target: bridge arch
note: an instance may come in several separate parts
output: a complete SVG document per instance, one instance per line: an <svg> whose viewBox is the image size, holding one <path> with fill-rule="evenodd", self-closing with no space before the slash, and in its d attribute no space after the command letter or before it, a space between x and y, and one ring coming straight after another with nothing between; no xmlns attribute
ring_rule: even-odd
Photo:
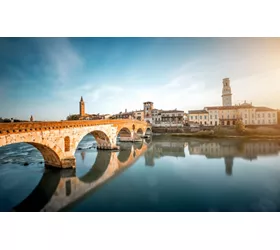
<svg viewBox="0 0 280 250"><path fill-rule="evenodd" d="M36 142L36 140L33 141L35 142L27 141L23 141L25 142L19 141L15 141L5 144L7 145L1 146L4 147L10 145L23 144L27 144L32 146L38 150L42 156L44 160L44 163L46 167L50 167L52 166L61 168L62 167L61 156L62 150L56 145L52 145L52 143L50 143L44 142L47 144L43 144L43 142Z"/></svg>
<svg viewBox="0 0 280 250"><path fill-rule="evenodd" d="M139 135L143 135L143 129L142 128L138 128L137 133Z"/></svg>
<svg viewBox="0 0 280 250"><path fill-rule="evenodd" d="M129 139L131 138L131 134L132 132L129 128L125 127L121 127L123 128L119 128L117 131L117 137L119 137L123 139Z"/></svg>
<svg viewBox="0 0 280 250"><path fill-rule="evenodd" d="M148 135L152 133L152 130L149 126L147 129L146 127L145 134L146 135Z"/></svg>
<svg viewBox="0 0 280 250"><path fill-rule="evenodd" d="M93 136L97 143L97 147L100 148L106 149L111 147L111 142L109 137L104 130L100 129L95 129L91 131L86 131L86 132L81 134L76 140L75 138L72 140L76 141L74 142L74 146L72 150L72 152L74 155L76 151L78 147L78 146L85 136L89 135L90 134Z"/></svg>

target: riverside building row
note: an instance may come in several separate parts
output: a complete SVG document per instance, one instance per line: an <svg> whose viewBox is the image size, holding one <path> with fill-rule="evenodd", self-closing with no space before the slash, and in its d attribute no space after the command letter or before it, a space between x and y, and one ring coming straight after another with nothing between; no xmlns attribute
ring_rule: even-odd
<svg viewBox="0 0 280 250"><path fill-rule="evenodd" d="M188 115L190 124L197 124L209 126L215 126L219 125L226 126L230 126L235 125L236 121L240 120L246 125L274 125L278 123L277 110L266 107L254 106L250 103L246 103L246 100L244 103L236 105L232 105L232 96L230 82L229 78L223 78L222 101L223 106L213 106L205 107L201 110L189 110Z"/></svg>

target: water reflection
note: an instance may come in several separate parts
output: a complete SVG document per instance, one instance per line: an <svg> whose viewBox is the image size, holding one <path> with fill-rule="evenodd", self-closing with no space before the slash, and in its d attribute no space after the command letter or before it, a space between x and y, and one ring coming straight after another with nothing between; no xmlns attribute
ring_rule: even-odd
<svg viewBox="0 0 280 250"><path fill-rule="evenodd" d="M120 143L120 152L104 151L95 151L92 147L92 139L85 139L84 143L76 153L80 158L80 163L91 161L89 167L81 176L77 175L79 163L76 170L55 170L45 169L42 178L32 192L22 201L11 210L14 211L71 211L71 208L118 175L133 165L141 158L143 159L138 166L138 172L126 177L125 182L129 178L134 180L133 184L138 187L133 190L141 195L144 189L148 190L147 196L141 197L149 197L149 202L155 206L164 201L163 194L169 193L176 203L179 210L191 209L191 205L196 203L193 197L201 195L200 200L204 201L212 195L218 194L221 189L239 193L235 196L240 200L240 177L233 178L234 174L233 167L241 166L237 159L241 159L251 163L261 157L273 157L278 156L280 148L280 141L272 140L268 141L244 140L229 140L215 139L211 140L188 138L176 138L160 136L155 136L138 143ZM251 182L255 177L262 178L264 187L271 193L278 195L278 186L277 181L264 181L263 173L272 174L262 166L262 175L258 175L260 172L249 172L255 174L253 178L247 173L242 172L243 184L242 189L250 189L243 198L245 204L250 192L256 196L258 186L247 186L246 182ZM222 159L226 170L221 170L210 164L212 159ZM164 203L166 207L157 207L158 210L173 210L170 204ZM208 210L207 205L201 204L192 210ZM261 206L269 203L263 201L263 197L268 197L265 191L260 202ZM203 171L197 171L196 162L201 163ZM136 195L140 201L139 206L136 210L148 203L140 202L141 198ZM3 154L3 161L9 162L10 158ZM141 186L145 177L149 183L145 186ZM184 197L188 195L184 201L173 197ZM172 178L172 171L179 174ZM223 182L219 173L228 181ZM229 204L220 210L228 210ZM215 192L207 193L212 187ZM165 171L169 171L169 175L164 175ZM25 152L18 152L21 157ZM143 166L154 167L152 170ZM211 178L207 178L209 174L213 174ZM235 176L239 175L236 168ZM224 173L232 178L226 178ZM220 181L220 186L214 186ZM175 163L173 158L178 158ZM278 203L274 201L276 208ZM161 167L166 170L159 170ZM203 189L203 185L208 188ZM127 206L132 206L130 202ZM260 210L258 207L253 209ZM233 187L228 185L237 185ZM215 181L211 182L214 177Z"/></svg>
<svg viewBox="0 0 280 250"><path fill-rule="evenodd" d="M80 178L76 176L76 170L54 170L46 169L40 182L29 196L13 209L13 211L18 211L22 212L27 211L60 211L72 205L87 194L98 188L110 179L129 167L141 156L142 156L147 149L147 145L143 143L136 146L130 143L121 145L121 152L103 151L98 151L95 162L90 170L85 175ZM86 156L86 151L80 152L83 161Z"/></svg>
<svg viewBox="0 0 280 250"><path fill-rule="evenodd" d="M155 166L155 159L160 158L165 156L178 157L186 157L185 149L187 148L190 155L200 155L205 156L209 159L220 158L224 158L225 169L225 173L231 177L233 169L234 162L234 158L240 158L251 161L257 160L258 156L276 156L279 154L280 146L280 142L276 140L265 141L243 140L225 140L219 139L215 140L201 139L190 139L182 140L184 139L177 140L169 138L159 137L155 137L151 146L145 154L145 165L151 167Z"/></svg>
<svg viewBox="0 0 280 250"><path fill-rule="evenodd" d="M224 158L225 167L225 171L228 176L232 175L232 171L234 163L234 158L239 158L251 161L257 160L258 156L278 156L280 146L279 141L271 140L271 141L237 140L211 140L213 141L205 140L192 140L188 142L189 155L203 155L210 159L217 158Z"/></svg>

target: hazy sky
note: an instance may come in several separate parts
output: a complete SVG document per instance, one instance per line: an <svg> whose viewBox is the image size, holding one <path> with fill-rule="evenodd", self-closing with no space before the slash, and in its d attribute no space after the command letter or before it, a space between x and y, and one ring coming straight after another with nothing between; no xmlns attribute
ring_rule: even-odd
<svg viewBox="0 0 280 250"><path fill-rule="evenodd" d="M280 38L274 38L102 38L0 38L0 117L27 119L32 115L38 120L56 120L65 119L68 114L79 113L79 100L82 95L86 104L86 113L117 113L126 109L131 110L142 109L144 101L153 101L155 108L168 109L176 108L181 110L198 109L212 105L221 105L222 78L230 77L234 104L247 100L258 106L267 106L273 108L280 108Z"/></svg>

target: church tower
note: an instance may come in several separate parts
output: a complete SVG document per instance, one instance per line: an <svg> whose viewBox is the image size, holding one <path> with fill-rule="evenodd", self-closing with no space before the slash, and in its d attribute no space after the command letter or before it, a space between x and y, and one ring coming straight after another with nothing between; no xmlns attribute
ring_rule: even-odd
<svg viewBox="0 0 280 250"><path fill-rule="evenodd" d="M80 116L84 116L85 114L85 104L83 100L83 97L81 97L80 104Z"/></svg>
<svg viewBox="0 0 280 250"><path fill-rule="evenodd" d="M144 102L144 119L147 123L148 122L152 123L152 111L154 107L153 106L153 102Z"/></svg>
<svg viewBox="0 0 280 250"><path fill-rule="evenodd" d="M223 106L232 106L232 95L231 91L230 82L229 78L224 78L223 81L222 98L222 102Z"/></svg>

